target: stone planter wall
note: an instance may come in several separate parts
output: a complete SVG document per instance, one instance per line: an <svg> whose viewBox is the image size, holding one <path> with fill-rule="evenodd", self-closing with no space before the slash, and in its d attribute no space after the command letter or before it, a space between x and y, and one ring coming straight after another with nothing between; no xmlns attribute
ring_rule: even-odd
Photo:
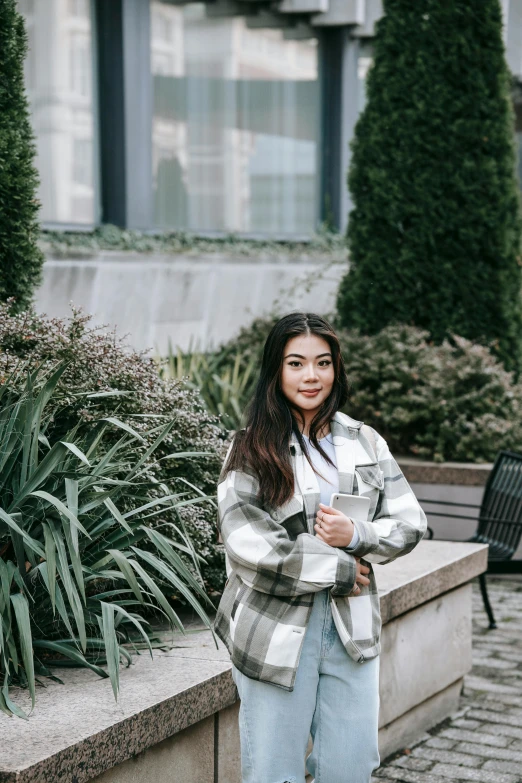
<svg viewBox="0 0 522 783"><path fill-rule="evenodd" d="M156 651L153 662L144 652L131 667L121 670L121 695L115 703L110 683L84 670L56 671L66 685L50 682L46 689L38 689L37 705L28 722L0 715L0 783L151 783L240 783L239 736L237 726L238 694L231 676L230 656L220 641L217 648L208 630L185 635L174 634L172 648L167 652ZM464 675L471 667L471 580L487 567L487 546L472 544L423 541L407 556L389 564L375 567L380 596L383 625L381 667L380 749L382 758L399 748L403 748L456 709ZM14 698L28 708L27 693L19 692ZM198 627L187 618L190 632Z"/></svg>

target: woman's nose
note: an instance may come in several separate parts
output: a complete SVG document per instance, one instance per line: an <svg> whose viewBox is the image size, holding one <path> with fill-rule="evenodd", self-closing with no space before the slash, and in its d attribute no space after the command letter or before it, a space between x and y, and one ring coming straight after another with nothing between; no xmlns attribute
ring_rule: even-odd
<svg viewBox="0 0 522 783"><path fill-rule="evenodd" d="M312 364L306 366L305 376L305 380L313 380L317 379L317 374L315 366Z"/></svg>

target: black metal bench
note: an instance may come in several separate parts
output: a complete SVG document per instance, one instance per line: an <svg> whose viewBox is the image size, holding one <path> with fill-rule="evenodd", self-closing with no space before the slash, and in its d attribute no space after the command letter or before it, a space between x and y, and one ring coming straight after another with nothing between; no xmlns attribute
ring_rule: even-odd
<svg viewBox="0 0 522 783"><path fill-rule="evenodd" d="M510 561L519 546L522 535L522 454L503 449L498 453L485 487L482 503L477 505L419 498L420 503L432 503L439 506L464 507L470 509L478 509L478 516L469 516L461 514L424 511L431 516L459 519L478 519L478 526L475 533L469 541L489 545L488 556L488 563ZM497 628L487 590L486 573L479 576L480 586L485 609L488 616L490 628ZM428 527L428 537L433 539L433 530Z"/></svg>

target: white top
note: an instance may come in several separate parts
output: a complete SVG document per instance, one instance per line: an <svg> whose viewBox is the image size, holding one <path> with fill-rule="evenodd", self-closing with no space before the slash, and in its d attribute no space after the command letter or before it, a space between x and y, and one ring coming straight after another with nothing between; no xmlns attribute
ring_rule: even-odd
<svg viewBox="0 0 522 783"><path fill-rule="evenodd" d="M320 491L320 502L329 507L332 493L339 491L339 483L335 448L331 433L318 441L322 448L334 463L332 467L312 444L307 436L302 434L306 445L315 471L322 475L317 475ZM358 542L359 538L356 528L354 528L353 537L348 549L355 547Z"/></svg>

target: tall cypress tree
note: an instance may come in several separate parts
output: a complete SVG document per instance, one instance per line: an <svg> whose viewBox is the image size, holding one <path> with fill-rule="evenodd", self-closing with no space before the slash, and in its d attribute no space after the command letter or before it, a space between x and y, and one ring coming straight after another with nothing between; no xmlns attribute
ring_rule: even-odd
<svg viewBox="0 0 522 783"><path fill-rule="evenodd" d="M37 217L39 206L36 196L38 177L34 164L35 148L24 84L23 64L27 48L27 39L23 18L16 8L16 0L0 0L0 301L14 296L16 310L22 309L31 302L34 290L40 281L43 262L43 255L37 244L39 229Z"/></svg>
<svg viewBox="0 0 522 783"><path fill-rule="evenodd" d="M349 220L348 237L351 266L340 287L337 304L340 323L373 334L392 321L427 327L436 343L451 331L479 342L494 342L508 370L520 368L522 324L519 190L515 170L514 120L510 97L511 78L504 57L501 10L498 0L384 0L385 14L378 24L373 63L367 78L367 104L356 125L348 183L355 204Z"/></svg>

